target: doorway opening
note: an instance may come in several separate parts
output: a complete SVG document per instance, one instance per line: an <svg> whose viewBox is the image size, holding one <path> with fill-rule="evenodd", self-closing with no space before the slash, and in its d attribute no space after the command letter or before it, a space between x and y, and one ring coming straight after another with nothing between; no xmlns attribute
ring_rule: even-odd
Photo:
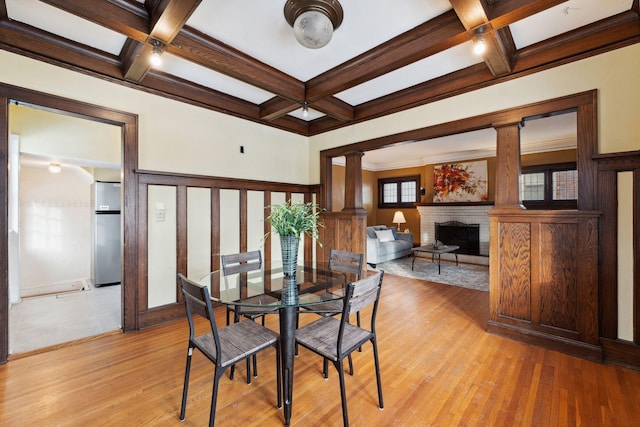
<svg viewBox="0 0 640 427"><path fill-rule="evenodd" d="M119 213L122 139L120 126L93 121L12 101L9 110L9 130L11 134L9 148L9 260L9 354L25 353L121 329L121 238ZM108 216L96 214L96 185L105 180L117 183L118 215L111 214L117 221L108 234L115 247L108 265L112 268L113 286L101 287L95 272L102 273L105 256L100 250L105 246L97 239L104 234L99 221Z"/></svg>

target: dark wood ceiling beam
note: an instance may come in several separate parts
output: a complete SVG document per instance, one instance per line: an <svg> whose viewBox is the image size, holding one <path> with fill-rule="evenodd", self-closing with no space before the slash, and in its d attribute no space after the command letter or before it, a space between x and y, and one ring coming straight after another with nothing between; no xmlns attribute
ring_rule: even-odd
<svg viewBox="0 0 640 427"><path fill-rule="evenodd" d="M151 28L150 36L161 41L168 44L174 39L201 2L201 0L161 0L156 3L154 8L151 12L150 26Z"/></svg>
<svg viewBox="0 0 640 427"><path fill-rule="evenodd" d="M162 96L166 96L175 100L252 121L265 124L259 117L259 107L252 103L193 83L168 74L152 70L145 78L142 83L146 89L150 89ZM306 135L308 128L304 121L291 117L287 117L272 121L269 125L281 129L301 134Z"/></svg>
<svg viewBox="0 0 640 427"><path fill-rule="evenodd" d="M277 96L260 104L260 118L264 120L270 121L276 119L285 115L301 107L301 105L293 102L289 100Z"/></svg>
<svg viewBox="0 0 640 427"><path fill-rule="evenodd" d="M519 72L548 64L558 65L559 62L569 59L592 56L615 47L640 41L640 19L637 13L628 11L560 35L522 49L518 51L514 65L514 72Z"/></svg>
<svg viewBox="0 0 640 427"><path fill-rule="evenodd" d="M151 68L150 58L154 50L154 43L162 42L160 46L156 48L162 52L167 44L171 43L202 0L161 0L156 2L151 12L150 23L150 31L149 38L144 42L133 42L134 46L127 49L122 56L123 74L125 79L136 82L140 82L145 76Z"/></svg>
<svg viewBox="0 0 640 427"><path fill-rule="evenodd" d="M486 5L486 0L449 0L452 6L466 30L470 31L472 38L479 37L483 37L486 47L483 59L485 63L495 77L505 75L511 72L511 66L512 56L515 52L514 44L507 26L504 30L500 29L494 32L489 23L489 18L485 9Z"/></svg>
<svg viewBox="0 0 640 427"><path fill-rule="evenodd" d="M171 45L167 45L167 51L172 54L257 87L295 102L302 102L305 98L305 84L298 80L233 48L202 33L190 27L185 27L176 37Z"/></svg>
<svg viewBox="0 0 640 427"><path fill-rule="evenodd" d="M307 82L307 100L313 102L323 97L335 94L370 80L457 45L469 39L465 30L454 11L451 10L364 53L312 79Z"/></svg>
<svg viewBox="0 0 640 427"><path fill-rule="evenodd" d="M241 117L251 117L257 120L259 109L255 104L241 99L185 80L175 76L154 70L148 73L142 83L146 87L157 91L163 94L169 94L183 102L187 100L200 106L206 106L210 109Z"/></svg>
<svg viewBox="0 0 640 427"><path fill-rule="evenodd" d="M335 97L325 97L313 103L308 104L309 108L319 111L341 121L349 121L354 119L354 108L349 104ZM283 116L302 107L303 103L296 103L280 97L275 97L260 105L260 115L262 119L270 121Z"/></svg>
<svg viewBox="0 0 640 427"><path fill-rule="evenodd" d="M39 0L45 3L90 21L138 41L143 42L147 40L149 33L149 16L145 8L140 4L136 2L131 3L124 0L112 0L108 1L100 0L86 0L71 2L67 0Z"/></svg>
<svg viewBox="0 0 640 427"><path fill-rule="evenodd" d="M568 1L569 0L501 0L486 4L485 9L487 12L492 28L496 29L501 28L528 17Z"/></svg>
<svg viewBox="0 0 640 427"><path fill-rule="evenodd" d="M174 47L168 43L166 48L170 53L232 77L288 99L301 102L304 100L304 83L258 61L241 52L189 27L185 28L173 38ZM124 0L84 0L80 2L68 2L68 0L43 0L43 1L120 33L140 42L146 42L150 36L154 36L153 30L150 31L150 22L159 18L151 18L142 4L131 4ZM152 12L160 9L165 0L161 0L151 5ZM170 40L160 39L166 43Z"/></svg>
<svg viewBox="0 0 640 427"><path fill-rule="evenodd" d="M70 68L89 70L104 76L121 79L120 63L117 57L107 53L52 34L16 21L0 21L0 45L4 45L9 50L50 62L62 63Z"/></svg>
<svg viewBox="0 0 640 427"><path fill-rule="evenodd" d="M0 21L8 20L7 8L6 7L6 1L4 0L0 0Z"/></svg>
<svg viewBox="0 0 640 427"><path fill-rule="evenodd" d="M311 107L316 110L322 112L335 119L347 122L353 120L355 115L353 106L335 97L325 97L311 104Z"/></svg>
<svg viewBox="0 0 640 427"><path fill-rule="evenodd" d="M457 45L469 39L465 29L453 9L369 51L318 76L307 83L307 99L311 102L328 95L332 95L399 68ZM562 3L568 0L500 0L487 7L489 23L493 29L501 28L526 17ZM499 38L504 42L504 33Z"/></svg>
<svg viewBox="0 0 640 427"><path fill-rule="evenodd" d="M566 34L536 44L520 50L514 57L513 73L496 79L483 64L478 64L382 97L355 107L356 115L351 124L369 120L430 103L496 84L602 53L606 51L626 45L640 42L640 17L631 10L578 29ZM342 127L345 123L329 118L323 118L312 121L309 128L310 135L315 135Z"/></svg>

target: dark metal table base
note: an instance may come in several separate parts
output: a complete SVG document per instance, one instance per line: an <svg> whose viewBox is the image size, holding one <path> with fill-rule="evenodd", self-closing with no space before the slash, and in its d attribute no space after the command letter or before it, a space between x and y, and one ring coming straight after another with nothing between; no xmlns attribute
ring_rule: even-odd
<svg viewBox="0 0 640 427"><path fill-rule="evenodd" d="M414 257L412 261L412 270L414 270L415 259L418 258L417 252L426 252L432 254L432 263L437 254L438 268L438 274L441 274L441 255L444 253L454 253L456 261L456 266L458 266L458 255L456 251L459 249L456 245L455 249L452 248L448 250L424 250L414 249ZM424 258L423 256L419 258Z"/></svg>

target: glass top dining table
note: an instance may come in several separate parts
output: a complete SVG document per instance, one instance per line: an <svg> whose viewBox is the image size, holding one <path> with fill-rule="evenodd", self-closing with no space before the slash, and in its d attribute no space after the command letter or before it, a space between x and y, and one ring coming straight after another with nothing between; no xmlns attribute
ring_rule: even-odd
<svg viewBox="0 0 640 427"><path fill-rule="evenodd" d="M341 300L344 295L343 291L348 279L344 273L330 271L326 265L316 265L310 266L298 265L296 271L295 278L285 276L281 268L257 270L245 273L224 276L222 270L216 270L205 275L197 281L201 284L208 285L212 301L227 305L256 308L267 306L274 309L284 306L308 307L314 311L322 312L322 305L333 300ZM319 306L317 310L313 310L313 306Z"/></svg>
<svg viewBox="0 0 640 427"><path fill-rule="evenodd" d="M330 271L326 265L297 266L295 277L284 276L282 269L266 269L226 276L219 270L208 273L200 279L199 283L209 286L212 301L227 305L231 305L244 311L253 313L260 312L277 314L279 318L280 350L282 366L282 382L284 401L284 425L289 427L292 413L293 370L295 351L295 333L299 308L303 307L309 311L320 313L334 312L343 305L338 302L343 299L345 286L350 282L344 273Z"/></svg>

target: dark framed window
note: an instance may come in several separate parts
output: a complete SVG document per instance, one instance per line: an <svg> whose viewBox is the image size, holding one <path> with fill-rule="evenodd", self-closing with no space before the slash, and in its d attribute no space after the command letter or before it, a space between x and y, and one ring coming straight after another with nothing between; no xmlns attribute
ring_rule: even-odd
<svg viewBox="0 0 640 427"><path fill-rule="evenodd" d="M416 204L419 199L420 177L419 175L410 176L378 179L378 208L389 208L412 207Z"/></svg>
<svg viewBox="0 0 640 427"><path fill-rule="evenodd" d="M532 209L577 209L578 185L578 176L576 163L563 163L559 164L542 165L523 167L520 179L520 197L525 207Z"/></svg>

